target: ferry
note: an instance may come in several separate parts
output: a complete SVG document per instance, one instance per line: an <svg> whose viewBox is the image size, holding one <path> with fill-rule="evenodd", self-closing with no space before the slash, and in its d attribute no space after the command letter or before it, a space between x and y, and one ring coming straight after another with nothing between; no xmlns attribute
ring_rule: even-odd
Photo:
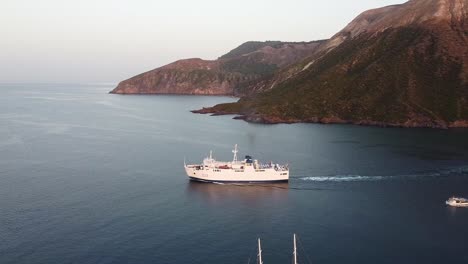
<svg viewBox="0 0 468 264"><path fill-rule="evenodd" d="M243 183L288 182L289 178L289 166L277 164L271 162L267 163L262 163L248 155L246 155L244 160L238 160L237 155L238 151L237 144L234 146L233 155L233 160L229 162L218 161L213 158L211 150L208 157L200 164L187 165L184 160L184 167L187 175L191 180L204 182L227 183Z"/></svg>
<svg viewBox="0 0 468 264"><path fill-rule="evenodd" d="M457 207L468 207L468 199L464 198L452 197L446 201L446 204L450 206Z"/></svg>

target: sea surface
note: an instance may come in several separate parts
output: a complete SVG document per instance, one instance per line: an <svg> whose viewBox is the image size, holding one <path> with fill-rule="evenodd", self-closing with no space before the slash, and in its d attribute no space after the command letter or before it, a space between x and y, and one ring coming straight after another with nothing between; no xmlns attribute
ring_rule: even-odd
<svg viewBox="0 0 468 264"><path fill-rule="evenodd" d="M28 264L103 263L194 263L256 263L256 238L262 238L264 264L291 263L293 232L299 237L298 252L301 263L468 263L468 208L448 208L444 201L452 195L468 196L468 130L407 129L315 124L274 125L252 124L225 116L214 117L189 113L190 110L236 100L227 97L110 95L113 84L0 84L0 113L0 263ZM233 144L238 144L241 155L249 154L261 160L290 163L291 179L289 184L239 185L206 184L190 182L184 173L182 161L199 162L212 150L219 160L231 160Z"/></svg>

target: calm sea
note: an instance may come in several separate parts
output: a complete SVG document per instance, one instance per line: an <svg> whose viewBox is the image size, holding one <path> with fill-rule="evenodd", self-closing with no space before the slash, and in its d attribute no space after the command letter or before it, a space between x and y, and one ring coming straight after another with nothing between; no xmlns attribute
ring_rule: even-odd
<svg viewBox="0 0 468 264"><path fill-rule="evenodd" d="M468 209L449 208L443 202L452 195L468 196L468 130L390 129L344 125L299 124L291 125L262 125L233 120L228 116L213 117L193 114L188 110L236 100L228 97L165 96L123 96L106 94L114 86L94 84L80 85L60 84L2 84L0 102L0 263L45 263L49 264L84 263L249 263L255 263L256 237L262 238L265 264L291 263L292 233L299 234L299 263L468 263ZM290 163L292 179L289 184L246 186L190 183L184 174L183 161L198 162L212 149L216 158L223 160L232 159L231 149L237 142L241 155L250 154L261 160Z"/></svg>

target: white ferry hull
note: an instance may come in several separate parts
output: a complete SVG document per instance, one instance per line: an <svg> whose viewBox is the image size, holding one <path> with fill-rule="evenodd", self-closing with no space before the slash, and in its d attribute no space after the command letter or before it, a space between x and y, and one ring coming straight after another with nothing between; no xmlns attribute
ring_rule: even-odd
<svg viewBox="0 0 468 264"><path fill-rule="evenodd" d="M288 165L281 165L270 162L266 164L262 164L258 160L254 160L251 156L246 155L244 161L238 161L237 156L237 145L235 145L233 152L234 154L232 162L223 162L217 161L212 157L212 153L210 150L210 156L204 159L202 164L186 165L184 160L184 166L187 176L192 180L204 182L225 182L248 183L284 182L289 181L289 169Z"/></svg>
<svg viewBox="0 0 468 264"><path fill-rule="evenodd" d="M468 203L456 203L447 201L446 204L453 207L468 207Z"/></svg>
<svg viewBox="0 0 468 264"><path fill-rule="evenodd" d="M273 169L257 170L251 168L251 170L243 171L229 170L231 169L223 170L210 168L202 169L197 170L196 167L185 166L185 169L188 176L191 180L205 182L238 183L259 183L282 182L287 182L289 179L289 171L277 171Z"/></svg>

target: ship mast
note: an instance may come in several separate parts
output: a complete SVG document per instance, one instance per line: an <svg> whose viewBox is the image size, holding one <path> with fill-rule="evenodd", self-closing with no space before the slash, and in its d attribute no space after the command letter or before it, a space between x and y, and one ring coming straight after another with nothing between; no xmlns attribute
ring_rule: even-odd
<svg viewBox="0 0 468 264"><path fill-rule="evenodd" d="M263 264L262 258L262 254L261 245L260 238L258 238L258 264Z"/></svg>
<svg viewBox="0 0 468 264"><path fill-rule="evenodd" d="M296 234L294 234L294 241L293 245L294 244L293 259L293 264L297 264L297 254L296 239Z"/></svg>
<svg viewBox="0 0 468 264"><path fill-rule="evenodd" d="M236 163L237 161L237 155L238 151L237 148L237 144L235 144L234 148L235 149L231 151L234 153L233 158L233 163Z"/></svg>

